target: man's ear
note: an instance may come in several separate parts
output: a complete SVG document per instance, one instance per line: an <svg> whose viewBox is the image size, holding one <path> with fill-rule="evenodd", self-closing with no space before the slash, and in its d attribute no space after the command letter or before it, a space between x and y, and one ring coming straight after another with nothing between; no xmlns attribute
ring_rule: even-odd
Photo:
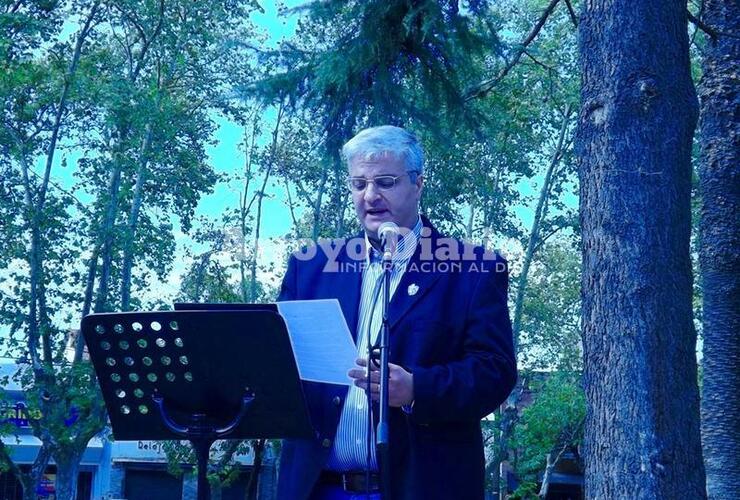
<svg viewBox="0 0 740 500"><path fill-rule="evenodd" d="M415 182L417 189L417 201L420 200L424 186L424 176L422 175L418 175Z"/></svg>

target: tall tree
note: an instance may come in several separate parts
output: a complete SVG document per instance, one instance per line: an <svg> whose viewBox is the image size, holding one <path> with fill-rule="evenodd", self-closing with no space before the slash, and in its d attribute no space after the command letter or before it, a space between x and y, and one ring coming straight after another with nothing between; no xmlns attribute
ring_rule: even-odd
<svg viewBox="0 0 740 500"><path fill-rule="evenodd" d="M300 24L296 39L282 44L279 51L269 54L269 60L282 69L259 83L257 90L271 100L289 96L290 101L307 109L320 124L323 154L313 205L313 237L343 235L347 231L349 198L344 184L345 168L339 155L342 144L352 136L356 128L387 123L401 125L420 123L437 132L441 130L439 115L454 116L455 128L461 123L474 124L482 115L474 109L463 107L463 80L480 65L470 64L492 44L489 31L474 28L482 23L479 17L467 15L471 12L479 13L479 2L471 2L472 10L462 14L457 3L437 0L375 0L362 2L309 2L300 9L308 15Z"/></svg>
<svg viewBox="0 0 740 500"><path fill-rule="evenodd" d="M577 134L583 262L582 289L582 327L587 408L585 439L585 485L587 498L702 498L706 497L699 431L699 397L697 384L696 337L692 317L692 277L689 251L690 231L690 154L698 107L690 72L686 2L661 0L584 2L579 28L579 46L582 68L581 110Z"/></svg>
<svg viewBox="0 0 740 500"><path fill-rule="evenodd" d="M703 54L703 76L700 84L701 110L701 158L699 171L702 201L700 227L700 254L703 298L702 431L708 495L714 499L740 498L740 460L736 457L740 446L740 314L740 181L740 142L738 76L740 72L740 6L737 1L705 0L702 21L709 31Z"/></svg>
<svg viewBox="0 0 740 500"><path fill-rule="evenodd" d="M89 365L67 363L63 355L66 334L55 323L55 309L74 299L74 294L64 290L63 283L70 278L69 263L77 258L79 252L71 243L65 226L70 216L65 207L65 197L52 193L52 171L57 163L55 157L70 121L70 115L82 107L74 95L78 86L77 78L83 56L91 42L93 29L99 19L100 1L78 4L81 15L76 33L69 40L59 39L60 24L53 22L64 8L63 4L19 1L9 4L3 16L1 45L4 58L2 62L3 134L8 141L1 152L8 163L18 171L16 188L23 193L22 209L18 218L23 242L17 246L19 259L23 262L23 272L13 272L15 297L2 297L4 323L11 325L11 339L6 345L5 354L15 355L27 363L28 369L19 370L19 381L24 389L27 406L38 412L39 418L29 420L34 434L41 442L41 447L29 474L11 466L23 488L25 498L35 497L35 490L50 458L54 457L57 467L57 493L64 498L75 498L79 460L88 441L103 428L103 414ZM36 172L34 166L37 160L43 165L41 175ZM23 336L23 342L12 342L15 332Z"/></svg>
<svg viewBox="0 0 740 500"><path fill-rule="evenodd" d="M2 103L0 141L3 205L0 214L2 241L11 241L2 251L1 270L12 264L8 273L13 284L0 297L0 322L10 329L10 338L2 339L3 355L15 357L29 367L20 377L27 404L41 416L30 423L43 446L29 474L13 466L29 498L35 495L36 484L51 457L57 465L57 495L74 499L80 459L91 437L105 429L105 411L90 364L83 357L83 341L79 336L73 360L65 356L69 327L78 318L68 310L81 304L84 317L97 297L96 310L108 309L119 302L111 291L119 283L122 307L139 304L130 291L145 288L149 270L165 277L175 252L171 218L176 215L187 232L197 200L217 179L206 160L205 147L212 140L213 122L208 111L218 105L225 73L220 69L231 38L242 36L251 4L227 1L217 8L210 3L171 0L88 2L20 0L3 4L0 14L0 96ZM99 196L94 204L82 204L58 185L53 174L67 164L59 151L72 146L84 155L78 163L76 191ZM79 265L83 258L88 262L84 299L80 300ZM64 15L76 15L74 22L64 24ZM66 35L68 24L76 30Z"/></svg>
<svg viewBox="0 0 740 500"><path fill-rule="evenodd" d="M522 263L522 268L517 279L517 291L514 306L514 314L512 322L512 331L515 348L519 346L519 336L526 288L529 270L536 250L543 241L542 228L544 219L547 215L548 202L550 197L550 193L555 182L554 175L559 162L565 153L566 147L566 134L571 113L570 106L566 105L562 115L562 120L556 146L545 171L543 182L534 212L533 220L528 239L526 243L525 252Z"/></svg>

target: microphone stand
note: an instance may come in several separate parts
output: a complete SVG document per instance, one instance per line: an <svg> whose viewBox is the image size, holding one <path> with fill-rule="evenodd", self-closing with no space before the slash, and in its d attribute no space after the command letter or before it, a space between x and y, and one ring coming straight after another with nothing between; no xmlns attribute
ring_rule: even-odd
<svg viewBox="0 0 740 500"><path fill-rule="evenodd" d="M389 452L389 431L388 427L389 401L388 381L389 377L389 333L390 327L388 313L389 309L391 272L393 264L392 255L387 242L384 246L383 261L384 284L383 293L382 326L379 341L380 367L380 381L379 422L377 427L376 442L379 456L381 499L390 500L390 475Z"/></svg>

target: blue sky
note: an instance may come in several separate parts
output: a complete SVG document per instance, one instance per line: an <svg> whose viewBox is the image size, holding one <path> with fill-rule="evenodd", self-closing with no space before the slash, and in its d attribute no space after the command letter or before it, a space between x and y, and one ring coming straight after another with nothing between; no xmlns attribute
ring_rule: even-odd
<svg viewBox="0 0 740 500"><path fill-rule="evenodd" d="M241 145L243 138L243 130L238 126L221 115L214 113L212 117L217 126L215 145L207 147L206 151L209 161L215 171L228 177L234 177L243 171L244 155ZM279 16L277 2L259 2L265 12L254 11L251 16L252 21L268 35L265 45L274 46L295 34L298 14ZM263 201L264 219L264 237L282 236L290 230L291 223L289 214L283 203L284 196L272 186L268 189L272 196ZM217 218L228 208L238 207L240 187L233 182L225 184L220 182L213 193L202 198L197 210L197 215ZM59 187L69 192L74 190L76 166L83 154L80 150L62 146L55 155L55 162L52 172L52 181ZM74 35L78 27L74 17L66 22L61 34L61 38ZM77 199L86 204L93 201L93 196L76 190L74 194ZM282 3L289 9L307 2L300 0L289 0ZM45 158L39 157L36 163L36 171L40 174L43 170ZM264 117L269 122L275 111L268 108ZM179 221L173 220L175 227L179 227Z"/></svg>
<svg viewBox="0 0 740 500"><path fill-rule="evenodd" d="M218 173L229 175L243 173L244 153L242 146L244 130L222 116L213 116L218 128L216 134L217 144L206 149L211 164ZM298 16L294 15L278 16L277 2L259 2L265 13L255 11L252 16L252 20L266 31L269 37L266 43L271 46L275 46L280 42L293 36L295 32ZM267 190L270 196L263 199L263 235L268 238L282 236L290 231L292 222L284 202L285 198L283 192L270 183ZM238 207L241 184L232 182L227 184L219 184L213 194L204 197L198 206L198 214L216 218L227 209ZM294 0L283 2L286 7L291 8L307 2ZM274 117L274 109L266 110L265 117L268 122ZM268 139L264 136L263 141Z"/></svg>
<svg viewBox="0 0 740 500"><path fill-rule="evenodd" d="M241 146L243 139L243 131L239 126L220 115L214 113L213 119L217 126L215 137L216 143L206 149L209 162L217 173L224 174L230 181L218 184L213 193L202 198L197 209L196 215L217 219L226 209L238 207L241 182L236 179L243 172L244 152ZM280 42L293 36L295 32L298 14L279 16L277 2L259 2L265 12L253 11L251 18L267 35L266 45L275 46ZM262 235L267 238L283 236L290 231L291 221L285 202L285 196L283 188L270 183L267 190L268 195L263 202L263 216ZM74 187L76 165L81 156L81 151L66 148L58 152L52 174L53 181L64 190L71 191ZM518 187L525 196L536 196L542 179L538 176L532 179L523 179ZM515 210L525 228L531 224L532 214L531 206L519 206ZM76 22L71 19L65 26L62 34L69 36L75 32ZM84 203L92 202L92 196L82 192L74 192L75 196ZM281 2L289 9L307 3L303 0ZM268 109L265 113L266 122L270 122L275 110ZM37 172L43 172L43 158L38 158ZM567 201L570 205L578 202L575 196L567 196ZM173 220L175 228L179 228L179 221ZM63 159L67 166L62 168ZM263 141L269 140L265 135Z"/></svg>

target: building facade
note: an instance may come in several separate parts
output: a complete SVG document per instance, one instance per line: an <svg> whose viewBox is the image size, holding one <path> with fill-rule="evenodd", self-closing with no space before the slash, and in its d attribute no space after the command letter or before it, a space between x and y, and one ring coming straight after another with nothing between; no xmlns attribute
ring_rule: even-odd
<svg viewBox="0 0 740 500"><path fill-rule="evenodd" d="M104 435L91 440L81 460L77 494L78 500L109 500L116 499L139 500L195 500L197 486L191 466L183 466L184 474L177 476L170 474L167 469L167 459L161 441L114 441ZM2 399L0 403L0 422L4 422L9 431L0 437L11 458L22 470L30 468L37 456L42 442L33 435L29 421L33 416L24 403L22 390L12 380L18 367L13 363L0 363L0 378L10 381L2 389ZM254 456L251 452L235 456L240 472L238 479L222 490L221 500L242 499L246 497L246 489L253 465ZM266 446L258 482L259 498L270 498L274 489L276 469L274 455L270 446ZM1 471L0 476L0 500L22 500L22 487L10 471ZM44 479L36 492L37 500L57 500L55 488L56 469L52 461L47 469Z"/></svg>

